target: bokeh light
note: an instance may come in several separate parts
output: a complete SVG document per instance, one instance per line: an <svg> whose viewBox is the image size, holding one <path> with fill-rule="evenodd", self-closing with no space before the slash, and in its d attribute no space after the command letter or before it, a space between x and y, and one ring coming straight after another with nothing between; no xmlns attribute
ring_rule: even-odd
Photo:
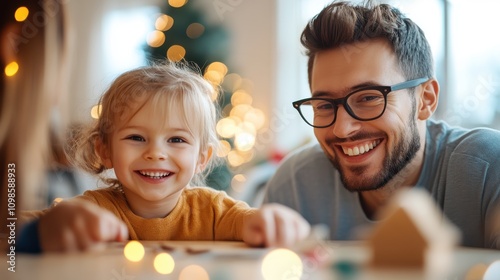
<svg viewBox="0 0 500 280"><path fill-rule="evenodd" d="M495 280L500 279L500 260L497 260L490 264L486 270L483 277L483 280Z"/></svg>
<svg viewBox="0 0 500 280"><path fill-rule="evenodd" d="M235 134L237 126L237 123L234 118L226 117L227 118L220 119L217 124L216 128L217 132L221 137L226 138L232 138Z"/></svg>
<svg viewBox="0 0 500 280"><path fill-rule="evenodd" d="M228 153L227 158L228 162L231 166L236 167L241 165L245 163L245 161L244 159L237 151L233 150Z"/></svg>
<svg viewBox="0 0 500 280"><path fill-rule="evenodd" d="M241 104L245 104L249 105L252 104L253 100L252 96L245 91L240 89L234 92L233 93L231 97L231 104L235 106Z"/></svg>
<svg viewBox="0 0 500 280"><path fill-rule="evenodd" d="M220 143L220 148L217 152L217 156L222 158L227 156L228 154L231 150L231 145L228 141L224 140L221 140Z"/></svg>
<svg viewBox="0 0 500 280"><path fill-rule="evenodd" d="M198 265L190 265L182 269L182 270L179 276L179 280L194 280L192 279L201 280L208 280L210 279L208 274L204 268Z"/></svg>
<svg viewBox="0 0 500 280"><path fill-rule="evenodd" d="M13 76L18 72L19 68L19 67L18 63L14 61L14 62L9 63L5 68L5 75L9 77Z"/></svg>
<svg viewBox="0 0 500 280"><path fill-rule="evenodd" d="M102 109L102 105L98 104L100 105L96 105L92 107L91 112L91 117L94 119L98 119L101 113Z"/></svg>
<svg viewBox="0 0 500 280"><path fill-rule="evenodd" d="M161 274L168 274L172 273L175 267L175 262L173 258L170 254L166 253L160 253L155 257L154 262L154 266L156 271Z"/></svg>
<svg viewBox="0 0 500 280"><path fill-rule="evenodd" d="M233 92L237 90L241 87L243 80L241 76L235 73L231 73L226 75L222 84L222 87L227 91Z"/></svg>
<svg viewBox="0 0 500 280"><path fill-rule="evenodd" d="M256 138L256 130L253 124L248 122L243 122L238 125L234 138L234 143L237 149L241 151L248 151L252 149L255 144Z"/></svg>
<svg viewBox="0 0 500 280"><path fill-rule="evenodd" d="M225 76L227 74L228 70L227 66L224 63L216 61L217 62L213 62L207 67L206 71L214 71L219 73L223 76Z"/></svg>
<svg viewBox="0 0 500 280"><path fill-rule="evenodd" d="M205 29L205 28L202 24L198 23L193 23L189 25L186 30L186 34L189 38L194 39L198 38L199 37L204 33Z"/></svg>
<svg viewBox="0 0 500 280"><path fill-rule="evenodd" d="M144 247L140 242L133 240L134 241L129 241L126 245L124 249L124 255L128 260L133 262L137 262L142 260L145 254L145 250Z"/></svg>
<svg viewBox="0 0 500 280"><path fill-rule="evenodd" d="M167 58L172 61L178 61L182 60L185 56L186 52L185 48L179 45L172 45L167 51Z"/></svg>
<svg viewBox="0 0 500 280"><path fill-rule="evenodd" d="M204 75L204 78L210 82L212 84L217 86L218 85L222 82L224 77L220 72L214 71L206 71Z"/></svg>
<svg viewBox="0 0 500 280"><path fill-rule="evenodd" d="M163 14L159 16L155 22L155 28L160 31L166 31L170 29L173 25L174 23L174 19L170 16Z"/></svg>
<svg viewBox="0 0 500 280"><path fill-rule="evenodd" d="M301 279L303 271L303 266L302 262L300 258L297 254L290 250L286 249L275 249L267 254L262 261L262 265L261 270L263 277L267 280L284 279L297 280Z"/></svg>
<svg viewBox="0 0 500 280"><path fill-rule="evenodd" d="M187 3L187 0L168 0L169 5L175 8L179 8L183 6Z"/></svg>
<svg viewBox="0 0 500 280"><path fill-rule="evenodd" d="M16 21L21 22L25 21L29 14L29 11L27 7L24 6L20 6L15 12L14 16L16 20Z"/></svg>
<svg viewBox="0 0 500 280"><path fill-rule="evenodd" d="M157 48L155 47L160 47L165 42L166 38L164 33L160 31L156 30L155 30L151 32L150 32L147 37L147 44L152 47Z"/></svg>
<svg viewBox="0 0 500 280"><path fill-rule="evenodd" d="M245 184L247 180L245 176L242 174L237 174L232 178L231 183L231 187L234 191L239 193L242 192L243 192Z"/></svg>
<svg viewBox="0 0 500 280"><path fill-rule="evenodd" d="M244 120L246 122L252 123L257 130L263 128L266 120L265 115L263 111L257 108L252 108L252 109L245 113Z"/></svg>

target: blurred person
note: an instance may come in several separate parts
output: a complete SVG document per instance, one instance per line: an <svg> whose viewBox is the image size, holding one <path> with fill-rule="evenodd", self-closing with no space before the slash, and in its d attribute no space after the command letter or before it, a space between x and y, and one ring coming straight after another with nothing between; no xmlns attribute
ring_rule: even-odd
<svg viewBox="0 0 500 280"><path fill-rule="evenodd" d="M51 153L49 141L52 126L59 136L65 125L57 126L64 120L63 116L57 116L57 111L63 111L67 84L69 39L65 17L65 9L61 2L56 0L23 0L21 1L2 1L0 12L0 40L1 44L0 55L2 70L0 101L0 141L1 167L0 218L2 222L0 233L0 248L11 251L37 251L37 246L33 246L34 236L38 236L38 227L46 222L38 219L24 225L17 218L21 210L38 209L44 202L45 188L41 182L45 180ZM89 203L70 207L85 212L97 213L95 205ZM111 229L120 228L119 220L110 215L109 223ZM50 239L51 235L44 235L41 240ZM71 220L75 217L67 215L65 219ZM58 224L51 229L58 232Z"/></svg>
<svg viewBox="0 0 500 280"><path fill-rule="evenodd" d="M2 76L1 81L0 108L0 132L1 176L0 213L2 224L6 222L8 217L15 217L21 208L35 208L39 205L37 199L39 190L39 186L45 175L45 165L48 161L49 153L50 124L53 111L60 100L62 88L59 84L63 75L63 56L65 44L62 7L56 1L31 1L3 1L1 5L0 27ZM2 248L6 238L9 233L7 227L1 226ZM28 12L27 17L23 19L23 10Z"/></svg>

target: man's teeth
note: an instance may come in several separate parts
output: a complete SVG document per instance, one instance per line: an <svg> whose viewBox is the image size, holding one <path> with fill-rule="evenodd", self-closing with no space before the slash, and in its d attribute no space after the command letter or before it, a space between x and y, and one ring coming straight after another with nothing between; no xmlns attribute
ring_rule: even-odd
<svg viewBox="0 0 500 280"><path fill-rule="evenodd" d="M140 173L141 175L149 177L154 179L158 179L169 176L170 174L170 172L152 172L140 171Z"/></svg>
<svg viewBox="0 0 500 280"><path fill-rule="evenodd" d="M374 140L374 141L370 143L366 143L362 145L355 146L355 147L346 148L342 147L343 151L346 155L352 156L356 156L362 154L363 154L375 148L380 142L380 140Z"/></svg>

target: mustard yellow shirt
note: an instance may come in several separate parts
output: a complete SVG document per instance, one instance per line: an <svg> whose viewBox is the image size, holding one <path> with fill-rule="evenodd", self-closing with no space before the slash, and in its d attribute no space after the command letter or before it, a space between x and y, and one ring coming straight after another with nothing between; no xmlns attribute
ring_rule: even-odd
<svg viewBox="0 0 500 280"><path fill-rule="evenodd" d="M137 240L242 240L242 229L244 217L256 210L250 208L244 201L237 201L228 196L225 192L203 187L194 187L184 189L177 204L171 212L165 218L143 218L134 214L129 208L124 194L117 188L109 188L87 191L82 195L76 198L93 202L115 214L127 225L130 239Z"/></svg>

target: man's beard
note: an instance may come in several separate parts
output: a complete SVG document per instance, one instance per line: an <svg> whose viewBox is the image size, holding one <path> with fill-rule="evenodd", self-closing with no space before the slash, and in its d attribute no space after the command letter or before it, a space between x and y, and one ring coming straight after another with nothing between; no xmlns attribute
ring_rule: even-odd
<svg viewBox="0 0 500 280"><path fill-rule="evenodd" d="M410 114L409 127L404 132L403 138L396 145L391 155L388 154L383 161L382 168L377 174L370 178L362 175L366 170L365 166L350 168L350 172L353 174L352 177L348 177L336 159L330 158L332 163L340 173L341 179L346 189L352 192L359 191L367 191L379 189L384 186L409 164L411 160L415 157L421 146L420 139L420 135L416 124L416 120L412 118L415 114Z"/></svg>

